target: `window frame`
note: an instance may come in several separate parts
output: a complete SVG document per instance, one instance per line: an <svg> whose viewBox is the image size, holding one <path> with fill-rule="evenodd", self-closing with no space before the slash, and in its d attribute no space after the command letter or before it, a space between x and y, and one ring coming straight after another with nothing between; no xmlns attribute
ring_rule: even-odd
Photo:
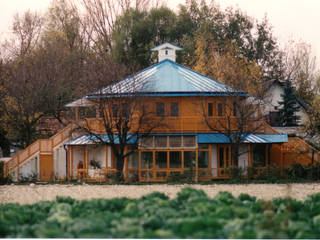
<svg viewBox="0 0 320 240"><path fill-rule="evenodd" d="M165 103L163 102L156 102L156 116L159 117L165 117Z"/></svg>
<svg viewBox="0 0 320 240"><path fill-rule="evenodd" d="M170 102L170 117L179 117L179 102Z"/></svg>

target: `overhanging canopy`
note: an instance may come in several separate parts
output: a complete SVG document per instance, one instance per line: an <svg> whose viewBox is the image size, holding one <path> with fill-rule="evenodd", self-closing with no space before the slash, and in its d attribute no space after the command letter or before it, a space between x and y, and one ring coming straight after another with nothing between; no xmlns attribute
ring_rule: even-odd
<svg viewBox="0 0 320 240"><path fill-rule="evenodd" d="M172 136L170 135L179 136L188 135L197 136L197 144L225 144L230 143L229 138L225 135L221 133L196 133L180 134L174 133L176 134L151 134L148 136L154 136L165 135ZM243 136L243 143L262 143L266 144L287 142L288 138L287 134L255 134L251 133ZM86 134L88 135L83 135L70 141L65 144L68 145L81 145L102 144L107 144L111 142L107 134L102 134L94 135ZM130 135L127 136L128 144L132 144L135 143L137 139L136 136ZM114 136L115 144L119 144L119 140L117 135Z"/></svg>

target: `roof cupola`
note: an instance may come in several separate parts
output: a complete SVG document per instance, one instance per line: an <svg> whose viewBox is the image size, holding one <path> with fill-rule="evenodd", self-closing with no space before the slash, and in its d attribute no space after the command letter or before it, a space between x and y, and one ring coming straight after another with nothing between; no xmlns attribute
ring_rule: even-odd
<svg viewBox="0 0 320 240"><path fill-rule="evenodd" d="M151 47L151 51L158 51L158 62L160 62L164 60L168 59L174 62L176 62L176 51L179 50L183 50L183 48L177 46L171 43L167 42L152 48Z"/></svg>

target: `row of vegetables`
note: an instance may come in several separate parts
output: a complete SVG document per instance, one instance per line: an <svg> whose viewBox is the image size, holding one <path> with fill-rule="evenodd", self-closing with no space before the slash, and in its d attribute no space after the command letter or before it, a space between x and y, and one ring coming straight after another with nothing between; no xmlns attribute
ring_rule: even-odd
<svg viewBox="0 0 320 240"><path fill-rule="evenodd" d="M188 187L181 190L174 199L170 199L162 193L155 192L138 199L119 198L111 199L98 199L78 201L68 197L57 197L55 201L43 201L32 205L6 204L0 204L0 237L17 238L49 238L53 237L60 238L202 238L320 238L320 193L310 196L304 201L299 201L291 199L274 199L270 201L260 200L243 193L238 197L233 197L229 192L222 192L212 199L207 196L202 190L198 190Z"/></svg>

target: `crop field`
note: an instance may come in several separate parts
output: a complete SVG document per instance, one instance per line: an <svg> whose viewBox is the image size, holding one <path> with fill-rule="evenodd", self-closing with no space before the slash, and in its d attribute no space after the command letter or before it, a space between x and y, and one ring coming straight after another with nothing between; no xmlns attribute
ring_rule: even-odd
<svg viewBox="0 0 320 240"><path fill-rule="evenodd" d="M35 204L21 205L14 203L0 204L0 237L7 237L12 238L21 237L36 238L34 237L47 238L55 237L64 238L205 238L320 238L320 194L311 195L303 201L290 199L276 198L270 201L266 201L252 197L247 194L240 194L237 198L226 192L221 192L213 198L208 197L203 190L185 187L174 198L170 199L164 193L154 192L138 199L124 198L81 200L75 200L69 197L58 197L53 201L41 201Z"/></svg>

